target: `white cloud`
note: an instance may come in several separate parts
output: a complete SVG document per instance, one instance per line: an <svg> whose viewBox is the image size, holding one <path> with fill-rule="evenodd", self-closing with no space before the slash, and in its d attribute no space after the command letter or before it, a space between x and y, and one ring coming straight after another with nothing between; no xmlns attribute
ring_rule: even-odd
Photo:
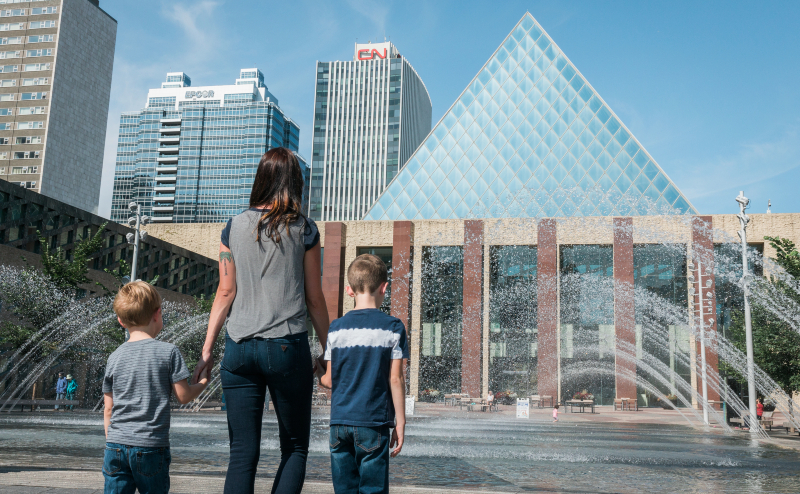
<svg viewBox="0 0 800 494"><path fill-rule="evenodd" d="M373 0L347 0L348 6L367 18L375 25L376 31L375 35L384 36L386 32L386 26L390 8L388 2L384 2Z"/></svg>

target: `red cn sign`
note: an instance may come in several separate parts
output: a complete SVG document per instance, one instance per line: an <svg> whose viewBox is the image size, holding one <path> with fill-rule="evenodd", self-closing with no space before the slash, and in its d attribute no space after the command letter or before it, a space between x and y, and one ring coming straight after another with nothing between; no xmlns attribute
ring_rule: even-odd
<svg viewBox="0 0 800 494"><path fill-rule="evenodd" d="M385 47L382 54L376 49L364 49L358 50L357 56L358 60L372 60L376 58L385 59L387 58L387 50Z"/></svg>

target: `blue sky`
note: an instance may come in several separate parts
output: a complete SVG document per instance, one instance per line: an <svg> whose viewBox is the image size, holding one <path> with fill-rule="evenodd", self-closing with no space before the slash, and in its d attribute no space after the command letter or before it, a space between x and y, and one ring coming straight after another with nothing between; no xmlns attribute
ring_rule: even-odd
<svg viewBox="0 0 800 494"><path fill-rule="evenodd" d="M145 106L148 88L159 87L167 71L186 71L195 86L232 83L240 68L256 66L263 70L269 90L278 98L285 113L298 122L301 130L301 155L310 156L315 60L351 60L354 42L382 41L385 35L413 65L430 91L435 125L525 12L530 12L702 214L737 213L734 198L741 189L752 200L751 212L765 212L768 198L773 202L772 212L800 212L800 2L591 1L394 1L350 0L335 2L296 0L292 2L103 0L100 6L119 21L107 136L100 213L109 214L119 115Z"/></svg>

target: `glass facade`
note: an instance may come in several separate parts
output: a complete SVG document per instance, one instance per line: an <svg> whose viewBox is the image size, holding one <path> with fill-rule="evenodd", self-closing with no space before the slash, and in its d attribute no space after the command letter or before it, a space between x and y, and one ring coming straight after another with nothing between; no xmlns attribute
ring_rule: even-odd
<svg viewBox="0 0 800 494"><path fill-rule="evenodd" d="M389 284L386 291L384 301L379 309L387 314L391 314L391 291L392 269L392 255L393 251L392 247L359 247L357 250L357 255L368 254L374 255L381 259L386 265L388 269L388 278Z"/></svg>
<svg viewBox="0 0 800 494"><path fill-rule="evenodd" d="M560 338L561 396L570 400L575 393L586 391L593 395L596 403L600 405L612 405L615 397L615 342L613 264L613 247L609 245L567 245L560 248L561 271L560 286Z"/></svg>
<svg viewBox="0 0 800 494"><path fill-rule="evenodd" d="M435 247L423 247L422 258L422 284L421 345L419 368L419 382L420 390L433 389L443 393L461 392L461 343L463 307L463 248L459 246L437 246Z"/></svg>
<svg viewBox="0 0 800 494"><path fill-rule="evenodd" d="M690 330L688 317L687 280L687 247L683 244L643 244L634 246L633 254L634 268L634 287L637 293L635 310L637 358L642 358L643 352L650 354L662 362L671 371L665 377L669 384L651 378L640 370L638 374L665 395L676 394L676 381L680 379L691 385L690 348ZM658 405L657 396L640 386L637 391L640 406ZM649 299L649 295L656 296L656 300ZM668 302L663 307L658 301Z"/></svg>
<svg viewBox="0 0 800 494"><path fill-rule="evenodd" d="M489 391L515 393L521 398L538 393L537 380L537 350L538 346L537 313L537 250L536 246L493 246L490 250L490 322Z"/></svg>
<svg viewBox="0 0 800 494"><path fill-rule="evenodd" d="M527 12L421 145L363 219L382 220L523 217L621 216L656 214L697 214L694 208L531 15Z"/></svg>
<svg viewBox="0 0 800 494"><path fill-rule="evenodd" d="M258 163L265 152L275 147L286 147L296 152L299 144L299 128L273 101L253 101L259 93L251 86L241 86L242 94L224 94L224 105L217 99L193 99L179 102L176 110L174 97L151 97L147 108L137 112L123 113L121 117L112 207L112 221L125 222L129 215L127 205L132 201L138 202L144 213L152 217L154 221L181 223L203 223L224 222L249 207L249 197ZM214 91L201 91L212 97Z"/></svg>

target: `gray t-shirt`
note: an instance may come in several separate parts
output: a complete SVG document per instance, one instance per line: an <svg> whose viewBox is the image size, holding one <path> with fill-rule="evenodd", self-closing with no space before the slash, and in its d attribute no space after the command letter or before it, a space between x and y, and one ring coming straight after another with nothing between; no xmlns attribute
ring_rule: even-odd
<svg viewBox="0 0 800 494"><path fill-rule="evenodd" d="M276 338L307 332L305 320L306 315L304 275L304 254L319 242L319 232L313 220L300 218L288 226L288 233L284 227L279 228L281 242L277 243L262 231L261 240L257 242L256 231L258 220L265 211L252 208L230 219L221 236L221 242L230 249L236 269L236 293L227 322L227 335L237 343L248 338ZM221 265L220 270L226 269Z"/></svg>
<svg viewBox="0 0 800 494"><path fill-rule="evenodd" d="M113 399L112 415L108 431L107 442L140 447L169 447L170 411L169 403L173 384L189 377L190 373L180 352L175 345L153 339L146 339L133 342L126 342L114 351L108 359L102 389L103 393L112 393Z"/></svg>

